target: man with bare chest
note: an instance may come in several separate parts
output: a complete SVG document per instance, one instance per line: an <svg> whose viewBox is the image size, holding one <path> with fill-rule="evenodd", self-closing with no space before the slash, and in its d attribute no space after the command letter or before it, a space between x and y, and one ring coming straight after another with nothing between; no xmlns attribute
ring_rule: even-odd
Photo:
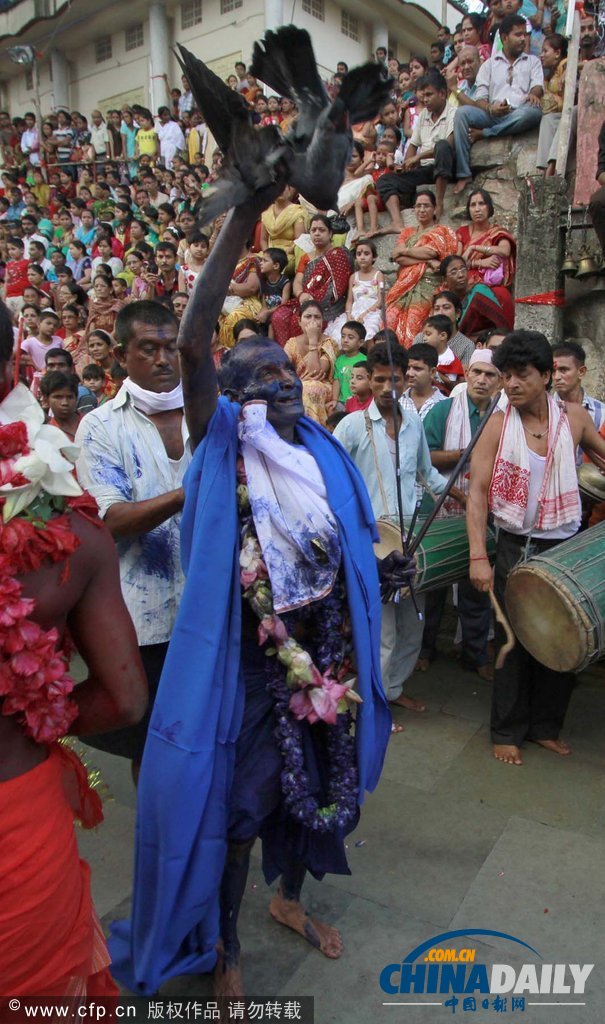
<svg viewBox="0 0 605 1024"><path fill-rule="evenodd" d="M176 342L178 322L173 313L157 302L145 300L128 305L118 316L115 331L117 356L129 374L116 397L84 418L75 439L82 449L77 466L79 482L92 494L118 546L122 590L135 627L149 685L150 697L148 714L138 726L115 735L92 738L93 745L133 760L135 768L141 761L147 726L184 583L180 562L180 516L183 504L182 480L191 457L185 420Z"/></svg>
<svg viewBox="0 0 605 1024"><path fill-rule="evenodd" d="M71 750L56 741L66 735L122 728L138 721L146 706L146 685L133 627L122 597L114 542L73 480L72 467L75 453L66 436L45 422L42 410L23 384L11 391L8 364L13 345L12 327L5 308L0 302L0 552L0 858L0 996L105 996L118 994L109 974L109 955L92 902L88 864L80 860L73 825L75 817L87 828L100 823L103 817L99 797L88 789L85 767ZM88 667L88 679L76 687L68 673L73 640ZM46 471L49 449L53 449L52 495L45 491Z"/></svg>
<svg viewBox="0 0 605 1024"><path fill-rule="evenodd" d="M502 606L507 576L519 561L550 548L572 537L580 529L581 509L575 464L575 452L578 444L600 468L605 467L605 440L599 435L588 412L577 404L557 402L549 393L554 358L546 337L539 332L520 330L509 333L493 355L493 364L500 370L509 404L506 413L494 412L473 453L467 514L470 553L470 580L479 591L488 592L492 584ZM492 702L491 727L494 757L507 764L522 765L521 744L526 738L562 756L572 752L560 735L574 683L573 673L555 672L536 661L518 641L500 670L496 670ZM490 511L498 530L495 572L491 569L486 552L486 524Z"/></svg>

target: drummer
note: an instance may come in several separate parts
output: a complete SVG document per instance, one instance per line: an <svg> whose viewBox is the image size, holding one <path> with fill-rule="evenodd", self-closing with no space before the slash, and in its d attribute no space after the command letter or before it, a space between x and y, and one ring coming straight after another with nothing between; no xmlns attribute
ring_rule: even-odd
<svg viewBox="0 0 605 1024"><path fill-rule="evenodd" d="M605 466L605 440L599 435L587 411L578 404L561 405L547 393L553 371L553 353L545 336L537 331L512 331L493 355L494 365L501 371L509 405L506 414L496 410L482 434L472 458L467 518L470 552L470 580L480 592L487 593L492 586L503 608L507 575L520 560L549 549L574 535L579 528L581 511L574 454L579 443L597 465ZM572 751L560 735L575 679L572 673L558 673L543 666L518 643L495 674L491 718L491 731L494 757L507 764L522 765L521 745L526 739L564 756ZM489 563L486 551L486 522L490 511L498 528L495 574ZM498 625L497 642L500 647L504 638Z"/></svg>
<svg viewBox="0 0 605 1024"><path fill-rule="evenodd" d="M392 394L393 382L398 401L402 399L409 356L405 349L395 343L392 353L394 370L391 374L386 343L378 343L369 353L367 363L373 399L367 410L350 413L336 427L334 435L348 451L363 476L377 519L386 518L398 524L397 482L395 468L395 425ZM403 693L404 685L414 669L421 648L423 625L410 598L402 601L383 605L381 644L381 662L384 690L390 702L411 711L423 711L427 708L422 701ZM411 520L416 504L415 482L424 484L436 495L446 486L446 479L432 465L420 418L409 401L398 410L398 434L401 464L400 488L404 517ZM424 606L423 595L416 595L417 608L423 613Z"/></svg>
<svg viewBox="0 0 605 1024"><path fill-rule="evenodd" d="M466 374L466 389L433 407L423 422L434 468L449 475L480 424L493 396L501 385L501 375L493 363L492 350L485 348L475 350L470 359ZM462 665L487 681L493 680L493 668L489 663L488 638L491 621L491 606L488 594L479 593L467 579L458 582L458 611L462 634ZM435 658L438 633L449 588L445 587L428 592L426 599L425 620L422 648L418 668L424 672ZM460 505L447 499L442 514L460 516ZM464 493L468 493L468 474L466 470L457 484Z"/></svg>

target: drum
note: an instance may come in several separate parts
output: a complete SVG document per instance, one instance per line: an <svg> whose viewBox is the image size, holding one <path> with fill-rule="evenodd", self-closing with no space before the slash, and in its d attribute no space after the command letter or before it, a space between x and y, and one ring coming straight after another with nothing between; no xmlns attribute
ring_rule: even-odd
<svg viewBox="0 0 605 1024"><path fill-rule="evenodd" d="M515 567L508 577L506 589L506 607L512 627L519 641L536 660L553 670L577 672L605 655L605 526L604 522Z"/></svg>
<svg viewBox="0 0 605 1024"><path fill-rule="evenodd" d="M469 550L465 516L453 516L435 520L415 553L417 565L417 574L414 587L416 592L421 593L447 586L469 576ZM390 520L379 519L377 524L381 542L374 545L375 552L378 558L383 558L394 550L402 551L399 528ZM487 553L492 561L495 554L495 541L493 533L488 530ZM423 523L419 522L417 527L418 531Z"/></svg>

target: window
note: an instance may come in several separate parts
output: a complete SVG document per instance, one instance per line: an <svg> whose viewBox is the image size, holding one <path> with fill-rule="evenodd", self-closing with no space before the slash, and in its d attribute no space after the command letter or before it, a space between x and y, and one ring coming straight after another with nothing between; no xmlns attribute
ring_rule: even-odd
<svg viewBox="0 0 605 1024"><path fill-rule="evenodd" d="M325 21L324 8L324 0L302 0L302 8L304 12L322 21Z"/></svg>
<svg viewBox="0 0 605 1024"><path fill-rule="evenodd" d="M111 36L107 35L97 40L95 44L95 57L96 63L100 63L112 58L112 43Z"/></svg>
<svg viewBox="0 0 605 1024"><path fill-rule="evenodd" d="M33 89L33 69L31 68L25 72L25 87L28 91Z"/></svg>
<svg viewBox="0 0 605 1024"><path fill-rule="evenodd" d="M125 50L130 51L142 46L143 46L144 40L143 24L139 23L125 30Z"/></svg>
<svg viewBox="0 0 605 1024"><path fill-rule="evenodd" d="M220 11L222 15L229 13L243 6L243 0L221 0L220 7Z"/></svg>
<svg viewBox="0 0 605 1024"><path fill-rule="evenodd" d="M202 0L185 0L181 5L181 29L187 29L192 27L197 24L201 23L202 19Z"/></svg>
<svg viewBox="0 0 605 1024"><path fill-rule="evenodd" d="M359 43L359 20L345 11L341 11L341 33Z"/></svg>

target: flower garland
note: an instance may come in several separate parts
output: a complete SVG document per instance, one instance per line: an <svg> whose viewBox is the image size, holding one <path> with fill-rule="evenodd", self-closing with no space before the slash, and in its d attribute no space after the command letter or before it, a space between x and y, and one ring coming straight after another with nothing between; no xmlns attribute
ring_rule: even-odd
<svg viewBox="0 0 605 1024"><path fill-rule="evenodd" d="M16 715L27 736L40 743L51 743L65 734L78 714L77 705L69 696L75 685L68 672L71 649L66 638L59 647L58 629L45 630L30 618L35 606L35 600L23 597L23 584L15 578L36 570L45 562L55 563L69 559L80 543L72 530L66 507L82 504L82 491L72 474L73 461L65 456L74 452L73 446L60 430L45 425L42 411L27 389L18 386L0 406L0 451L0 506L3 512L0 527L0 712L3 716ZM11 415L23 413L23 419L10 420ZM61 578L65 578L69 567L67 562Z"/></svg>
<svg viewBox="0 0 605 1024"><path fill-rule="evenodd" d="M281 780L285 803L292 816L310 829L325 832L343 828L354 820L357 813L358 780L355 741L351 734L352 718L345 700L361 702L344 677L350 672L349 645L344 584L340 576L328 597L280 617L274 613L271 585L255 530L249 502L242 459L238 463L238 506L242 523L242 541L240 553L240 578L244 596L259 619L258 636L260 646L271 640L274 646L266 647L268 683L274 698L277 723L276 734L284 764ZM304 719L322 730L328 764L327 804L321 807L312 792L310 777L304 767L301 724ZM305 624L312 641L315 659L291 634L295 627Z"/></svg>

